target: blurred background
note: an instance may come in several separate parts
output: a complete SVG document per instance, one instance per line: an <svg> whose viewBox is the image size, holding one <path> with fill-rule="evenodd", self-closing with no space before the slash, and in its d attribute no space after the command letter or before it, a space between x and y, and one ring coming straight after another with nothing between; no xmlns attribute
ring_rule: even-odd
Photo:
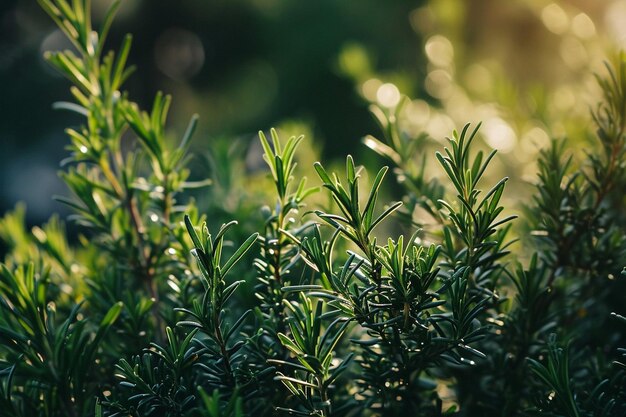
<svg viewBox="0 0 626 417"><path fill-rule="evenodd" d="M622 0L510 0L352 1L320 0L307 2L278 0L125 0L109 35L109 48L117 48L126 32L135 36L129 61L139 69L126 85L132 99L147 107L159 89L174 96L170 120L172 138L182 133L191 114L200 113L200 124L193 143L208 175L221 178L224 199L236 184L223 167L227 160L241 159L241 169L254 174L260 166L256 132L275 126L287 134L304 134L308 137L300 162L306 172L315 159L340 163L348 152L356 156L357 162L383 164L361 141L365 134L381 135L369 109L372 104L392 110L404 95L410 98L401 115L404 129L410 134L429 133L433 147L440 147L453 128L460 129L465 123L482 121L483 146L500 149L493 175L505 174L514 178L513 189L527 187L534 179L537 150L552 138L569 137L574 151L584 148L593 130L587 110L599 100L593 72L602 72L604 62L626 46L626 1ZM53 101L70 100L69 83L54 72L42 58L43 51L68 48L67 42L33 0L2 0L0 7L0 214L12 209L18 201L26 202L28 224L40 223L64 208L51 197L67 193L57 174L68 141L62 130L82 122L76 115L51 109ZM109 0L93 0L94 23L101 21ZM510 200L521 194L507 191Z"/></svg>

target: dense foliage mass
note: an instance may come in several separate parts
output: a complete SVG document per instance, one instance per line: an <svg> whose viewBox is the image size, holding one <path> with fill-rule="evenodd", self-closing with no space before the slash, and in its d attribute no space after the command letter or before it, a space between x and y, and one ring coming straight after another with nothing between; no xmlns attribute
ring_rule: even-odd
<svg viewBox="0 0 626 417"><path fill-rule="evenodd" d="M128 36L117 53L102 50L119 2L114 2L100 31L92 31L88 0L39 0L74 45L74 50L47 54L48 61L71 81L74 102L57 104L86 118L82 127L66 130L71 142L62 175L73 195L66 199L82 232L77 244L69 245L59 218L27 232L21 207L0 221L0 236L9 248L0 273L0 416L242 416L246 415L375 416L626 416L626 319L622 316L626 257L625 163L626 143L626 58L622 55L599 81L604 96L593 112L595 143L581 160L568 156L567 141L556 141L541 153L536 191L526 207L524 218L515 220L501 204L507 178L489 185L485 175L496 152L476 151L479 125L453 132L447 146L435 155L446 181L428 176L421 138L407 137L392 110L379 110L383 140L367 137L365 143L389 162L403 195L402 202L380 204L388 167L381 168L366 185L367 171L347 156L344 174L331 172L318 162L314 166L323 187L310 189L295 171L300 136L283 141L273 129L269 137L258 135L275 190L266 206L258 208L262 223L249 235L234 220L221 226L198 212L187 190L207 186L209 181L189 182L189 144L198 118L194 116L179 142L171 144L164 131L171 98L158 94L150 111L141 110L121 88L133 69L126 66L131 40ZM520 224L522 244L509 237L513 222ZM326 195L326 202L304 206L315 193ZM395 227L377 227L396 219Z"/></svg>

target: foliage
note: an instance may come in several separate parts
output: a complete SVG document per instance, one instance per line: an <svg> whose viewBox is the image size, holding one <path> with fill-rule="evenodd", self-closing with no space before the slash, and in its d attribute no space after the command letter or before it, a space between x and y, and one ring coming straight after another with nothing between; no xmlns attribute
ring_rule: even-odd
<svg viewBox="0 0 626 417"><path fill-rule="evenodd" d="M303 137L291 137L283 144L276 130L258 136L274 189L271 202L261 208L262 220L257 232L240 232L234 219L216 228L215 218L199 216L186 190L208 183L189 183L188 146L198 118L194 116L179 143L172 146L165 125L171 98L158 93L148 113L119 90L132 71L126 65L131 40L128 36L117 53L104 54L104 43L119 2L114 2L99 32L92 31L89 0L39 0L76 48L47 55L49 61L74 84L71 90L76 102L57 105L84 116L84 126L67 130L71 143L62 175L74 197L60 199L74 210L71 220L81 226L80 242L69 244L59 219L27 232L21 207L0 222L0 235L10 249L0 272L0 416L233 416L256 415L365 416L471 416L619 416L626 411L622 293L626 245L623 188L626 183L626 59L622 55L607 77L598 79L605 97L593 114L599 145L590 149L582 164L567 156L566 141L556 141L540 154L537 190L519 227L520 243L511 238L513 219L503 202L507 177L485 187L496 152L476 151L479 126L453 132L446 148L434 155L443 176L427 179L424 137L407 137L392 110L378 111L385 140L366 137L367 145L391 162L402 191L402 201L380 206L388 167L381 168L367 186L368 172L347 156L344 179L318 162L314 165L328 204L313 199L316 191L296 176L297 151ZM305 203L317 207L304 213Z"/></svg>

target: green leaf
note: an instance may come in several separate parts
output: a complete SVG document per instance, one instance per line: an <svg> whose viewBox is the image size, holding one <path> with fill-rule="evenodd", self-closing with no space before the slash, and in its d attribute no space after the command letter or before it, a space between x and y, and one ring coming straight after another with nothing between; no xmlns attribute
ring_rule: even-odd
<svg viewBox="0 0 626 417"><path fill-rule="evenodd" d="M317 386L313 384L303 380L286 376L282 375L280 375L276 377L276 378L281 381L286 381L299 385L315 389L317 389Z"/></svg>
<svg viewBox="0 0 626 417"><path fill-rule="evenodd" d="M222 272L222 276L225 276L236 263L240 260L256 241L259 235L258 233L254 233L249 237L246 240L236 251L232 256L221 269Z"/></svg>
<svg viewBox="0 0 626 417"><path fill-rule="evenodd" d="M383 167L377 174L374 180L368 199L363 212L364 214L364 219L363 221L367 228L371 223L373 217L374 207L378 196L379 190L385 175L389 167Z"/></svg>
<svg viewBox="0 0 626 417"><path fill-rule="evenodd" d="M119 8L121 4L121 0L114 0L109 7L107 11L103 20L98 39L98 46L96 50L96 55L99 56L106 41L110 28Z"/></svg>
<svg viewBox="0 0 626 417"><path fill-rule="evenodd" d="M179 148L186 150L191 139L196 129L199 118L199 114L193 114L190 120L186 130L182 138Z"/></svg>
<svg viewBox="0 0 626 417"><path fill-rule="evenodd" d="M119 89L121 87L127 76L125 67L132 43L132 35L127 34L124 39L116 60L112 73L111 87L114 91Z"/></svg>
<svg viewBox="0 0 626 417"><path fill-rule="evenodd" d="M315 162L314 167L320 178L325 185L332 185L333 183L326 171L323 167L320 162Z"/></svg>
<svg viewBox="0 0 626 417"><path fill-rule="evenodd" d="M367 231L368 234L381 222L402 206L403 202L395 202L381 213L377 219L373 221Z"/></svg>
<svg viewBox="0 0 626 417"><path fill-rule="evenodd" d="M197 234L189 216L185 214L184 219L184 221L189 235L195 247L202 250L203 246Z"/></svg>

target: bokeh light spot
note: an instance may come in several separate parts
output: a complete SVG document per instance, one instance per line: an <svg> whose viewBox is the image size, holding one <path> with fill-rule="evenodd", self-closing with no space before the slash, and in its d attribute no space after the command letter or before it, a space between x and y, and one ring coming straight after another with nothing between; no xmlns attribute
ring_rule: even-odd
<svg viewBox="0 0 626 417"><path fill-rule="evenodd" d="M562 34L566 32L569 25L569 21L568 17L566 13L559 5L555 3L551 3L542 10L541 15L541 19L547 29L556 34Z"/></svg>
<svg viewBox="0 0 626 417"><path fill-rule="evenodd" d="M483 95L486 93L490 93L493 88L493 77L488 68L480 64L473 64L466 70L463 78L467 88L474 93Z"/></svg>
<svg viewBox="0 0 626 417"><path fill-rule="evenodd" d="M344 46L339 54L338 61L339 66L342 72L356 79L358 79L370 71L370 67L369 58L367 52L363 46L355 43L351 43Z"/></svg>
<svg viewBox="0 0 626 417"><path fill-rule="evenodd" d="M425 45L425 52L430 62L436 66L443 67L448 67L452 65L454 57L454 49L452 43L445 37L441 35L434 35L428 39Z"/></svg>
<svg viewBox="0 0 626 417"><path fill-rule="evenodd" d="M389 83L385 83L380 86L377 91L376 96L379 103L383 106L389 108L395 107L399 102L401 98L401 94L397 87L393 84Z"/></svg>
<svg viewBox="0 0 626 417"><path fill-rule="evenodd" d="M588 62L588 54L586 48L580 40L572 36L567 36L562 39L560 46L560 53L561 57L567 66L574 70L584 67Z"/></svg>
<svg viewBox="0 0 626 417"><path fill-rule="evenodd" d="M40 53L43 55L45 52L50 51L75 50L74 45L70 42L62 31L57 28L44 37L40 45Z"/></svg>
<svg viewBox="0 0 626 417"><path fill-rule="evenodd" d="M555 91L553 95L553 102L555 107L563 111L566 111L572 108L576 103L576 98L571 88L565 86L561 86Z"/></svg>
<svg viewBox="0 0 626 417"><path fill-rule="evenodd" d="M432 96L436 98L443 99L448 98L452 91L452 78L449 72L441 69L436 70L432 71L427 75L425 82L425 87L427 92Z"/></svg>
<svg viewBox="0 0 626 417"><path fill-rule="evenodd" d="M407 117L410 122L417 125L423 125L429 120L430 116L430 107L428 103L422 100L417 99L412 101L407 105L406 112Z"/></svg>
<svg viewBox="0 0 626 417"><path fill-rule="evenodd" d="M593 37L596 33L595 25L591 19L586 13L580 13L572 19L572 30L575 35L583 39L588 39Z"/></svg>
<svg viewBox="0 0 626 417"><path fill-rule="evenodd" d="M510 125L500 118L496 117L486 121L483 126L482 130L486 141L488 145L502 153L507 153L511 151L515 148L517 141L517 137Z"/></svg>
<svg viewBox="0 0 626 417"><path fill-rule="evenodd" d="M425 129L429 136L442 143L446 143L445 137L454 129L455 125L454 121L450 117L445 114L439 113L435 113L430 119Z"/></svg>
<svg viewBox="0 0 626 417"><path fill-rule="evenodd" d="M156 64L160 71L169 77L175 80L186 80L198 73L204 64L205 56L204 48L201 41L197 35L189 31L178 28L170 28L163 33L157 40L155 44L154 54Z"/></svg>
<svg viewBox="0 0 626 417"><path fill-rule="evenodd" d="M361 91L363 97L372 102L376 101L378 89L381 87L382 83L379 79L373 78L366 81L362 84Z"/></svg>
<svg viewBox="0 0 626 417"><path fill-rule="evenodd" d="M544 129L534 126L524 134L520 140L522 149L522 153L526 155L534 155L540 150L546 147L550 144L550 138Z"/></svg>

